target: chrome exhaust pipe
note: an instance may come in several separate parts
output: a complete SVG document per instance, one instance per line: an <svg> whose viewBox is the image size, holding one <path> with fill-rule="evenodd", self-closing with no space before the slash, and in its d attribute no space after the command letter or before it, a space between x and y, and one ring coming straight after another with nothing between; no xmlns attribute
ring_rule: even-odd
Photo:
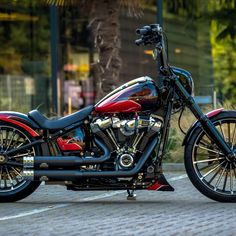
<svg viewBox="0 0 236 236"><path fill-rule="evenodd" d="M103 177L131 177L138 173L150 156L155 147L157 143L157 138L155 138L148 146L145 150L135 167L133 169L125 171L92 171L70 170L37 170L27 169L23 170L23 175L27 178L33 180L46 181L51 180L56 181L54 180L72 181L79 180L77 179L83 178L98 177L96 178Z"/></svg>

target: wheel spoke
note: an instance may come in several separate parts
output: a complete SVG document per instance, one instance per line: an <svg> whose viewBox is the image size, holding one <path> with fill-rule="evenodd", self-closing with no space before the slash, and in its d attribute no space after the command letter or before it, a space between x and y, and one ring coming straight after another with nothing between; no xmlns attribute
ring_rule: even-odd
<svg viewBox="0 0 236 236"><path fill-rule="evenodd" d="M219 156L216 154L210 153L199 153L199 156L208 156L206 157L213 156L211 157L215 156L213 157L217 156L215 157ZM219 158L221 157L217 157Z"/></svg>
<svg viewBox="0 0 236 236"><path fill-rule="evenodd" d="M14 142L12 146L14 149L16 146L16 145L19 141L21 137L18 133L17 135L19 136L14 140Z"/></svg>
<svg viewBox="0 0 236 236"><path fill-rule="evenodd" d="M10 169L9 173L14 181L15 182L17 182L13 184L16 185L21 182L21 178L22 180L21 176L20 179L17 178L18 174L16 174L16 173L10 166L11 170Z"/></svg>
<svg viewBox="0 0 236 236"><path fill-rule="evenodd" d="M206 140L203 136L202 140L203 142L210 146L213 144L211 143L210 142L210 141L208 137L207 136L208 140Z"/></svg>
<svg viewBox="0 0 236 236"><path fill-rule="evenodd" d="M214 190L216 191L220 183L224 173L226 170L226 168L224 168L221 173L215 185Z"/></svg>
<svg viewBox="0 0 236 236"><path fill-rule="evenodd" d="M6 130L6 135L5 142L5 146L7 146L8 137L9 135L9 131Z"/></svg>
<svg viewBox="0 0 236 236"><path fill-rule="evenodd" d="M233 172L234 170L235 180L236 178L236 168L235 170L236 166L235 163L232 163L233 166L234 164Z"/></svg>
<svg viewBox="0 0 236 236"><path fill-rule="evenodd" d="M23 167L23 164L18 162L13 161L10 161L6 162L6 164L11 166L12 165L18 167Z"/></svg>
<svg viewBox="0 0 236 236"><path fill-rule="evenodd" d="M15 130L13 130L11 139L10 140L6 149L5 148L5 152L7 152L9 148L10 147L14 137L15 137Z"/></svg>
<svg viewBox="0 0 236 236"><path fill-rule="evenodd" d="M206 143L204 142L206 141L200 141L199 143L205 147L208 148L210 146L212 145L209 143L210 144Z"/></svg>
<svg viewBox="0 0 236 236"><path fill-rule="evenodd" d="M220 166L219 168L209 181L208 183L210 184L215 178L219 173L221 170L222 172L222 168Z"/></svg>
<svg viewBox="0 0 236 236"><path fill-rule="evenodd" d="M233 167L231 163L230 164L230 190L232 195L233 193L233 175L232 171Z"/></svg>
<svg viewBox="0 0 236 236"><path fill-rule="evenodd" d="M2 177L3 167L1 165L0 174L0 187L1 189L1 185Z"/></svg>
<svg viewBox="0 0 236 236"><path fill-rule="evenodd" d="M11 169L18 175L23 178L23 177L20 173L20 172L16 170L17 169L11 166Z"/></svg>
<svg viewBox="0 0 236 236"><path fill-rule="evenodd" d="M228 175L228 170L226 170L225 178L224 181L223 190L224 192L226 187Z"/></svg>
<svg viewBox="0 0 236 236"><path fill-rule="evenodd" d="M222 126L222 122L218 123L220 124L220 129L224 140L226 140L225 137L224 130L223 132Z"/></svg>
<svg viewBox="0 0 236 236"><path fill-rule="evenodd" d="M231 148L233 148L235 140L236 128L236 124L235 122L234 128L232 140L232 143Z"/></svg>
<svg viewBox="0 0 236 236"><path fill-rule="evenodd" d="M22 143L20 144L15 148L18 148L24 144Z"/></svg>
<svg viewBox="0 0 236 236"><path fill-rule="evenodd" d="M31 152L20 154L15 155L10 157L10 159L20 157L22 157L33 154L33 151Z"/></svg>
<svg viewBox="0 0 236 236"><path fill-rule="evenodd" d="M1 152L3 149L3 145L4 147L3 142L3 136L2 129L0 129L1 133L0 131L1 136L0 134L1 144Z"/></svg>
<svg viewBox="0 0 236 236"><path fill-rule="evenodd" d="M5 168L8 178L10 181L12 187L10 188L13 189L14 189L14 186L12 178L9 172L7 167L5 165Z"/></svg>
<svg viewBox="0 0 236 236"><path fill-rule="evenodd" d="M231 138L231 133L230 130L231 132L230 127L230 123L228 123L228 142L230 142Z"/></svg>
<svg viewBox="0 0 236 236"><path fill-rule="evenodd" d="M214 166L218 164L219 163L213 163L215 162L212 163L201 168L199 168L199 171L202 171L206 169Z"/></svg>
<svg viewBox="0 0 236 236"><path fill-rule="evenodd" d="M215 167L209 171L201 177L201 180L210 174L214 171L219 167L221 166L221 163L219 164ZM225 161L224 160L224 162L225 162Z"/></svg>
<svg viewBox="0 0 236 236"><path fill-rule="evenodd" d="M220 160L224 159L224 157L220 157L218 158L208 159L196 161L193 162L193 164L203 163L208 162Z"/></svg>
<svg viewBox="0 0 236 236"><path fill-rule="evenodd" d="M219 155L223 155L223 153L222 153L218 151L218 152L214 150L212 150L208 148L198 145L195 146L198 147L202 149L210 152L215 153Z"/></svg>
<svg viewBox="0 0 236 236"><path fill-rule="evenodd" d="M7 174L8 178L10 181L11 183L12 181L12 179L9 173L8 168L9 167L5 166L5 170Z"/></svg>

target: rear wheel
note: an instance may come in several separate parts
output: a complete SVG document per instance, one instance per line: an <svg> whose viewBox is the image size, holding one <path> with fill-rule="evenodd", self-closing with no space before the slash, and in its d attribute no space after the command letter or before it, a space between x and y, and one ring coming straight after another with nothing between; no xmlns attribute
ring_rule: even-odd
<svg viewBox="0 0 236 236"><path fill-rule="evenodd" d="M236 202L236 158L231 159L227 158L205 132L199 127L194 133L191 138L185 149L185 165L188 176L193 184L201 193L214 200L222 202ZM224 139L236 154L236 111L224 111L211 120Z"/></svg>
<svg viewBox="0 0 236 236"><path fill-rule="evenodd" d="M22 173L23 169L23 156L31 156L40 155L40 150L34 146L9 156L6 158L4 157L4 153L13 149L21 147L23 145L31 143L34 139L20 127L9 124L0 123L0 202L10 202L20 200L26 197L32 193L39 186L40 182L36 182L28 180L24 177Z"/></svg>

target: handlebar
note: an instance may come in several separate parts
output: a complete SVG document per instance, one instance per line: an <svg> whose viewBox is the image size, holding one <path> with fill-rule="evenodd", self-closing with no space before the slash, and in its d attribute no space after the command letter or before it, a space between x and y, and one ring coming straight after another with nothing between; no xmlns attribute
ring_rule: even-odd
<svg viewBox="0 0 236 236"><path fill-rule="evenodd" d="M136 34L140 35L142 37L136 40L135 39L135 44L139 46L140 45L155 44L155 48L157 49L158 53L158 58L155 59L159 60L160 58L161 64L160 69L164 71L168 71L169 66L168 65L168 60L165 45L162 28L159 24L150 24L152 25L145 26L136 30Z"/></svg>
<svg viewBox="0 0 236 236"><path fill-rule="evenodd" d="M137 39L136 41L135 39L135 44L138 46L144 43L143 40L144 39Z"/></svg>
<svg viewBox="0 0 236 236"><path fill-rule="evenodd" d="M144 45L157 43L157 40L158 42L160 36L162 36L162 29L159 24L150 24L152 25L143 26L143 27L136 30L136 34L140 35L141 37L141 38L136 40L135 42L138 46L142 44Z"/></svg>
<svg viewBox="0 0 236 236"><path fill-rule="evenodd" d="M136 34L141 35L146 35L152 33L152 30L150 26L144 26L143 28L139 29L136 30Z"/></svg>

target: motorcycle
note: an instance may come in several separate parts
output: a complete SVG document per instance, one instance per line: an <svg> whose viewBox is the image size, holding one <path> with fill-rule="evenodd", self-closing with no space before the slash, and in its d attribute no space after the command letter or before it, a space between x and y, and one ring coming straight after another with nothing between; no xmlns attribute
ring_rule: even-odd
<svg viewBox="0 0 236 236"><path fill-rule="evenodd" d="M163 29L157 24L151 24L136 30L140 38L134 42L138 45L154 45L153 56L157 63L158 75L156 80L146 76L132 80L111 92L94 106L88 106L70 115L57 119L48 119L37 110L33 110L26 114L15 112L0 112L0 202L7 202L17 201L26 197L35 191L43 180L47 184L62 184L69 190L79 191L86 190L127 190L129 199L133 197L136 190L174 191L173 187L167 182L162 169L162 161L165 154L170 126L171 115L188 107L197 120L189 129L184 139L183 144L185 148L184 159L187 175L195 187L204 195L214 200L224 202L236 202L236 160L235 156L236 144L236 112L222 109L213 110L207 114L203 113L193 97L193 80L190 73L185 70L169 65L166 47L166 38Z"/></svg>

